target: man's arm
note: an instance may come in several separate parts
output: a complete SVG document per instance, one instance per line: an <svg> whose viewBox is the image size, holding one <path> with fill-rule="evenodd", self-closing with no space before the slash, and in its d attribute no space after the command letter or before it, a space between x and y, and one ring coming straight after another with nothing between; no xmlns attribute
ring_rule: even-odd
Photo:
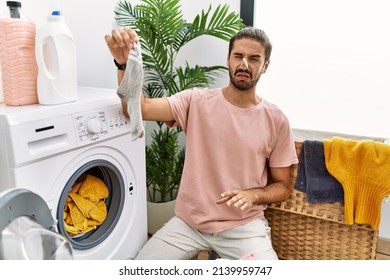
<svg viewBox="0 0 390 280"><path fill-rule="evenodd" d="M114 29L111 34L105 36L106 43L112 55L116 61L120 64L125 64L130 51L132 50L134 42L138 42L139 39L135 31L129 28L125 28L121 29ZM142 92L141 97L141 108L143 120L154 121L174 121L172 114L170 106L166 98L145 98ZM124 77L125 70L119 70L118 68L117 75L118 85L120 85ZM127 106L126 102L122 99L122 108L125 115L129 117L127 110Z"/></svg>
<svg viewBox="0 0 390 280"><path fill-rule="evenodd" d="M217 200L217 204L225 203L229 206L233 206L238 208L243 211L254 205L259 204L267 204L284 200L288 198L292 192L291 187L291 171L290 167L284 167L280 168L270 168L272 179L273 182L262 188L256 188L244 190L233 190L225 192L221 194L221 199Z"/></svg>
<svg viewBox="0 0 390 280"><path fill-rule="evenodd" d="M171 110L170 106L166 98L145 98L143 92L140 97L141 99L141 106L142 116L143 120L152 121L162 121L166 122L174 120ZM122 108L125 115L129 117L127 110L127 104L122 98Z"/></svg>

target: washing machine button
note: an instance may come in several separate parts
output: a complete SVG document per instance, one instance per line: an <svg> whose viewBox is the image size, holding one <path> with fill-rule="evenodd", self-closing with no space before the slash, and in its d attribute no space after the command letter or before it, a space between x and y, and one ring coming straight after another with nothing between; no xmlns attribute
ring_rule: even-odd
<svg viewBox="0 0 390 280"><path fill-rule="evenodd" d="M101 132L102 128L102 123L99 119L93 118L94 119L89 119L87 123L87 131L92 134L95 134Z"/></svg>

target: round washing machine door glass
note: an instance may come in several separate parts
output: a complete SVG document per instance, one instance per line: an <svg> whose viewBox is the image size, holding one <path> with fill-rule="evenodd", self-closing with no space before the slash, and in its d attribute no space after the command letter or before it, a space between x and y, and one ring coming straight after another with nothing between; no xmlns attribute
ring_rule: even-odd
<svg viewBox="0 0 390 280"><path fill-rule="evenodd" d="M124 202L124 182L120 172L115 165L105 160L93 160L83 165L70 177L61 194L57 210L58 228L59 233L69 238L74 249L80 250L84 250L93 248L104 241L111 233L117 224L123 208Z"/></svg>

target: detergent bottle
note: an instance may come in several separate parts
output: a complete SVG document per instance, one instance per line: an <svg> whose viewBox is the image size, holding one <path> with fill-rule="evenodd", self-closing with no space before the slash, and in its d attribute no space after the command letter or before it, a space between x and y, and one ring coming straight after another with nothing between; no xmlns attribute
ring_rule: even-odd
<svg viewBox="0 0 390 280"><path fill-rule="evenodd" d="M55 8L47 18L47 22L41 26L38 30L36 38L36 57L38 68L37 90L39 103L43 105L54 105L76 101L78 96L77 89L77 74L76 51L75 45L72 34L63 17L60 8Z"/></svg>
<svg viewBox="0 0 390 280"><path fill-rule="evenodd" d="M5 104L13 106L26 105L38 103L37 90L37 75L38 71L35 54L35 46L36 26L34 22L24 16L21 10L21 2L15 1L6 1L7 9L0 19L0 59L1 69L2 91L2 97Z"/></svg>

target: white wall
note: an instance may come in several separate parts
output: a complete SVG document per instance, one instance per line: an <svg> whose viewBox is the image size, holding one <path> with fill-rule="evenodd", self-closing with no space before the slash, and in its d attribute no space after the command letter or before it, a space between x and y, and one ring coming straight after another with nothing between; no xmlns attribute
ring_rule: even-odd
<svg viewBox="0 0 390 280"><path fill-rule="evenodd" d="M342 132L390 137L390 128L387 124L390 116L387 112L390 102L389 66L390 62L390 18L388 14L390 2L386 0L345 0L341 1L333 0L314 1L306 0L257 0L256 25L267 32L274 46L270 67L259 87L263 95L274 101L288 113L293 126L304 128L318 128Z"/></svg>
<svg viewBox="0 0 390 280"><path fill-rule="evenodd" d="M288 116L293 127L370 136L390 138L389 112L390 102L390 50L390 2L386 0L345 0L341 1L335 0L318 1L306 0L256 0L255 26L265 30L273 43L273 51L270 65L267 74L263 76L258 88L262 95L282 108ZM380 232L380 236L390 238L390 203L383 204Z"/></svg>

